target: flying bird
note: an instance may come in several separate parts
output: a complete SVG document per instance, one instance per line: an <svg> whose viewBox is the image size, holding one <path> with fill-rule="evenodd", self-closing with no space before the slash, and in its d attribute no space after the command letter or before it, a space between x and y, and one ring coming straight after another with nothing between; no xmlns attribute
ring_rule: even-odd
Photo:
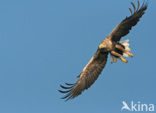
<svg viewBox="0 0 156 113"><path fill-rule="evenodd" d="M65 83L66 85L67 86L60 85L61 88L65 89L64 91L60 90L58 90L59 92L67 94L61 98L67 100L72 99L80 95L83 91L87 89L95 82L105 66L107 61L108 54L110 54L111 60L112 63L116 62L119 60L124 61L122 62L127 63L127 60L123 57L133 57L133 54L129 52L131 51L129 47L129 40L121 41L119 40L124 36L125 36L130 32L131 28L137 24L142 16L145 12L147 8L147 2L144 2L140 7L140 3L139 0L138 0L137 4L138 2L137 8L133 2L131 2L133 9L129 8L131 15L120 22L106 38L102 41L98 47L97 51L88 63L83 69L78 78L77 82L74 84Z"/></svg>

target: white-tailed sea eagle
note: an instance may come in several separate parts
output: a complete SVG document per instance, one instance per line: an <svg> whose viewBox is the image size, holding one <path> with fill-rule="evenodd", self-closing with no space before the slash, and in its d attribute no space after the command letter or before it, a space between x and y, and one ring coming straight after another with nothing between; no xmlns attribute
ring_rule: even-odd
<svg viewBox="0 0 156 113"><path fill-rule="evenodd" d="M81 73L78 77L78 81L74 84L72 84L66 83L67 86L60 85L61 87L61 88L65 89L65 91L59 90L61 93L65 93L66 95L61 99L65 99L67 100L72 99L76 97L82 93L83 91L87 89L95 82L105 66L107 61L108 54L110 54L111 58L111 62L117 62L118 58L119 59L125 63L127 63L127 60L123 57L129 57L127 56L133 57L133 55L134 54L130 53L129 42L128 44L129 40L124 40L126 41L119 42L121 38L122 37L126 35L130 32L131 28L137 24L147 8L147 3L144 2L140 8L140 4L139 0L138 1L138 3L137 8L133 2L131 2L133 9L129 8L131 15L128 17L127 17L117 25L111 33L102 41L97 50L95 54L84 68Z"/></svg>

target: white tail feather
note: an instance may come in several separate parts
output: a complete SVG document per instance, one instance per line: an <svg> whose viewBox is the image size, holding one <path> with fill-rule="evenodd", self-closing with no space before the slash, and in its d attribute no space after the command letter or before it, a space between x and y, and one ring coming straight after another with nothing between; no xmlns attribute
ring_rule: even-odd
<svg viewBox="0 0 156 113"><path fill-rule="evenodd" d="M112 55L111 55L111 63L114 63L118 61L120 59L116 57Z"/></svg>
<svg viewBox="0 0 156 113"><path fill-rule="evenodd" d="M125 50L129 52L130 50L129 45L130 47L129 40L128 38L127 40L125 40L121 42L120 42L125 48Z"/></svg>

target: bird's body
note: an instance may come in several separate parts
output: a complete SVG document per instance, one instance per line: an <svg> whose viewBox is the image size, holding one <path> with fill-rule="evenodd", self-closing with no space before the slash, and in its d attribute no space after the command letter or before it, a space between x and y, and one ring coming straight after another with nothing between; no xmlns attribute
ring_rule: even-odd
<svg viewBox="0 0 156 113"><path fill-rule="evenodd" d="M144 13L147 8L147 4L143 4L140 8L140 3L138 0L138 6L137 10L133 2L131 3L134 9L134 13L130 7L131 16L125 18L120 24L116 26L112 32L101 42L96 52L89 62L88 63L83 69L81 73L78 77L78 81L74 84L70 84L66 83L67 87L60 85L63 89L66 89L66 91L58 90L62 93L67 93L67 95L62 98L65 99L67 99L66 100L74 98L81 94L83 91L87 89L95 82L105 66L107 61L108 54L112 55L111 56L111 62L117 62L119 59L126 63L127 63L127 61L124 57L132 56L134 55L128 52L130 51L129 44L129 40L126 40L122 42L120 42L121 37L122 37L128 34L132 27L135 26Z"/></svg>

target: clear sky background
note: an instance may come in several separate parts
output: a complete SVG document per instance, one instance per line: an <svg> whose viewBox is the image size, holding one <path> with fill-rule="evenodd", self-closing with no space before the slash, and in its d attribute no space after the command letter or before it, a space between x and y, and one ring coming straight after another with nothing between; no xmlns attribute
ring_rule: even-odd
<svg viewBox="0 0 156 113"><path fill-rule="evenodd" d="M106 66L102 73L99 77L95 84L81 95L73 100L66 102L60 99L63 95L58 92L59 86L65 82L74 83L83 68L94 54L99 44L112 30L120 21L130 14L129 9L131 0L1 0L0 3L0 113L121 113L122 101L129 103L133 100L135 103L139 102L149 104L156 104L156 66L155 68L156 60L156 38L155 34L156 28L156 0L149 0L149 7L146 13L141 20L123 40L129 38L131 46L132 52L135 56L132 58L128 58L129 63L125 64L120 61L112 65L109 58ZM140 0L141 4L144 0Z"/></svg>

